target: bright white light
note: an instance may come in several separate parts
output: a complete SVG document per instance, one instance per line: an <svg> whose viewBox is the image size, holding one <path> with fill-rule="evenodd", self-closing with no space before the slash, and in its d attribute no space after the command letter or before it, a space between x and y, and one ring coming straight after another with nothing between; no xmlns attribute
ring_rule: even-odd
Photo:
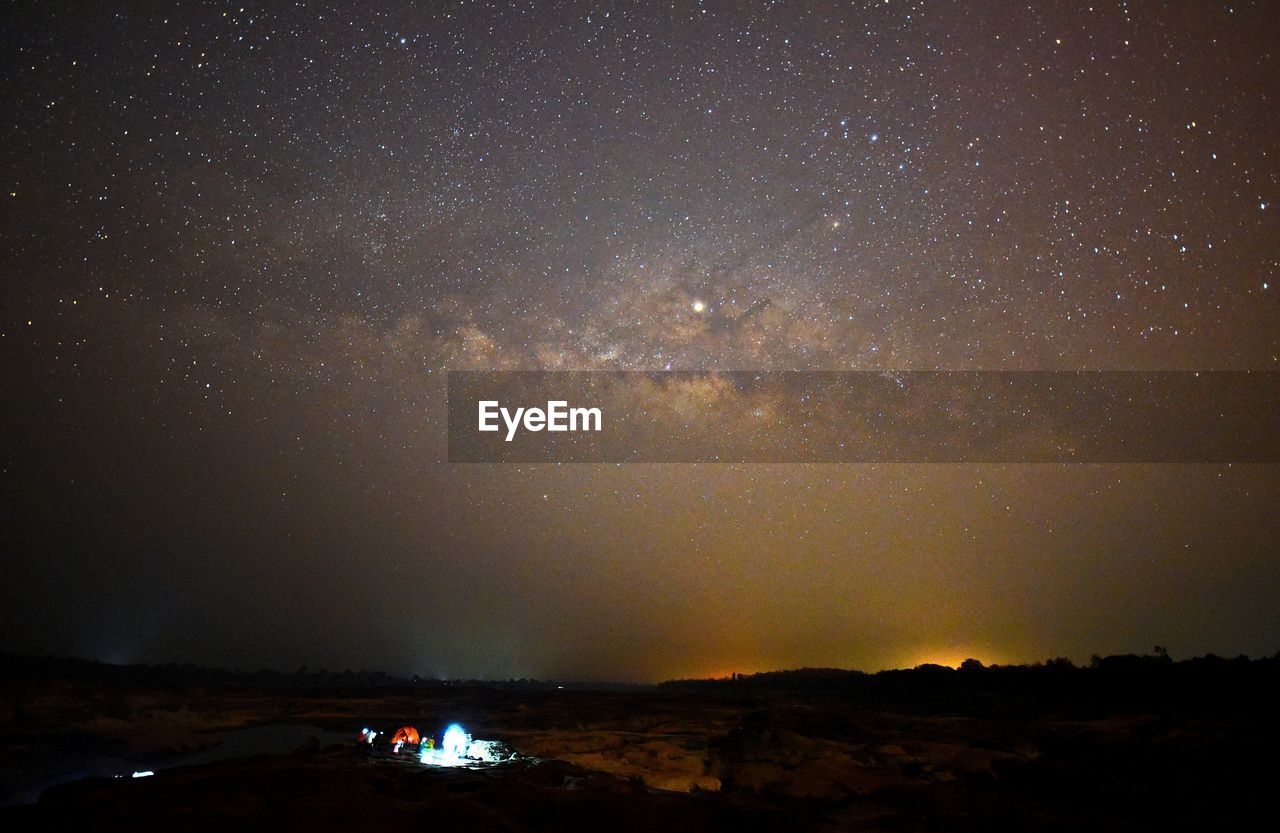
<svg viewBox="0 0 1280 833"><path fill-rule="evenodd" d="M475 768L511 760L515 757L515 753L501 741L473 740L459 724L452 724L446 729L440 748L429 748L424 744L420 751L419 759L422 764L440 767L454 767Z"/></svg>
<svg viewBox="0 0 1280 833"><path fill-rule="evenodd" d="M446 755L456 758L464 757L470 742L470 737L459 724L452 724L446 730L443 737L442 750Z"/></svg>
<svg viewBox="0 0 1280 833"><path fill-rule="evenodd" d="M131 778L140 778L152 776L154 775L154 771L146 770L148 771L133 771Z"/></svg>
<svg viewBox="0 0 1280 833"><path fill-rule="evenodd" d="M508 759L510 755L499 742L482 740L473 740L470 744L467 751L467 758L486 763L496 763Z"/></svg>
<svg viewBox="0 0 1280 833"><path fill-rule="evenodd" d="M697 313L703 313L706 309L706 305L702 300L698 300L693 303L692 307L693 311Z"/></svg>

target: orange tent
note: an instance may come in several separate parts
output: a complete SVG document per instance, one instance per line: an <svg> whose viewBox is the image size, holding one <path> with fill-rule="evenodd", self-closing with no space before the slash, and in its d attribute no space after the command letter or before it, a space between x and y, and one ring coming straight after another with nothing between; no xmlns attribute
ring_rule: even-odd
<svg viewBox="0 0 1280 833"><path fill-rule="evenodd" d="M416 728L409 726L404 726L395 731L391 739L392 744L401 741L406 743L415 745L420 743L420 737Z"/></svg>

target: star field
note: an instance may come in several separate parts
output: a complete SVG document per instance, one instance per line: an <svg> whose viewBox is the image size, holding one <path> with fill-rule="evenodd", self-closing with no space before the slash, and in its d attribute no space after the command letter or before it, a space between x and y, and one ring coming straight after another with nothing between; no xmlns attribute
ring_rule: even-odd
<svg viewBox="0 0 1280 833"><path fill-rule="evenodd" d="M1278 22L1267 3L892 3L171 4L104 7L18 3L4 29L0 338L8 433L0 463L13 578L3 592L6 647L125 660L184 659L231 666L362 666L449 676L564 676L639 679L809 664L874 668L963 652L998 662L1169 646L1174 653L1273 653L1280 635L1275 472L1263 466L451 466L444 462L444 383L447 370L1280 369Z"/></svg>

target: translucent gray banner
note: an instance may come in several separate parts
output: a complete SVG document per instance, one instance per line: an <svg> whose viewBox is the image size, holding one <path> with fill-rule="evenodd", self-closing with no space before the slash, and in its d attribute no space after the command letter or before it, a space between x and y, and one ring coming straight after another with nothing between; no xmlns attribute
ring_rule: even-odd
<svg viewBox="0 0 1280 833"><path fill-rule="evenodd" d="M992 372L984 371L828 372L532 372L465 371L448 374L448 457L451 462L500 463L569 462L604 463L806 463L829 462L993 463L1280 462L1280 373L1236 371L1185 372L1071 371Z"/></svg>

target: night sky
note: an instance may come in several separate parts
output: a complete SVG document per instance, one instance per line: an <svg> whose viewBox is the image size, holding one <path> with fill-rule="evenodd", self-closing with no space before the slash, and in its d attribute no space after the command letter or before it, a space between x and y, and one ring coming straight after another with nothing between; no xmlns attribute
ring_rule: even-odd
<svg viewBox="0 0 1280 833"><path fill-rule="evenodd" d="M452 465L444 462L447 370L1280 369L1280 16L1268 2L883 3L458 4L12 3L0 32L4 110L0 160L0 484L4 579L0 586L0 649L132 662L186 661L232 668L360 668L443 676L645 680L816 665L873 669L976 657L994 663L1134 651L1272 655L1280 646L1280 475L1268 465Z"/></svg>

